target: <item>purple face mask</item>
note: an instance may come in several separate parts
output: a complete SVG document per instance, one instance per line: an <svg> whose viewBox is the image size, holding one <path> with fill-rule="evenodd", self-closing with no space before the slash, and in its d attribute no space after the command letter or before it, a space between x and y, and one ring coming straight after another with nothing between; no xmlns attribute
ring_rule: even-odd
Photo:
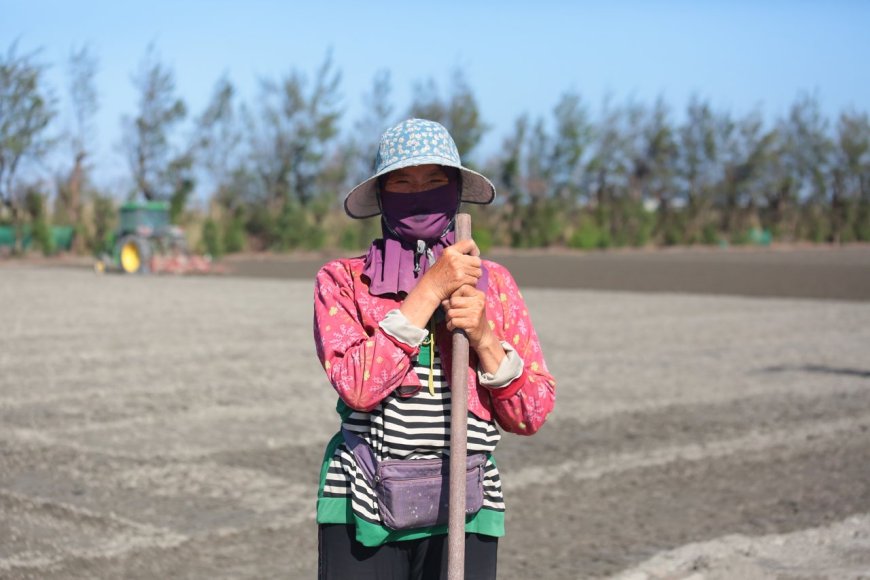
<svg viewBox="0 0 870 580"><path fill-rule="evenodd" d="M420 279L446 248L455 242L454 230L447 231L459 208L459 179L451 179L449 184L432 190L415 193L400 193L381 190L380 199L382 212L383 238L373 242L366 257L363 273L370 283L370 292L374 295L410 293ZM486 290L488 277L486 268L477 288Z"/></svg>
<svg viewBox="0 0 870 580"><path fill-rule="evenodd" d="M458 210L459 200L457 184L452 181L446 185L427 191L412 193L402 193L382 191L380 195L383 218L386 227L385 236L389 231L404 242L414 245L419 239L429 243L437 240L443 236Z"/></svg>

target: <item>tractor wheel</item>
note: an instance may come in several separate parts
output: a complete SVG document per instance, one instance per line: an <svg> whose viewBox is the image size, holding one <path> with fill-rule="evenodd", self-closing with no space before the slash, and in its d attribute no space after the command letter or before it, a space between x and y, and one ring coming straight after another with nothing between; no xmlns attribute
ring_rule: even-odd
<svg viewBox="0 0 870 580"><path fill-rule="evenodd" d="M119 243L118 259L122 271L129 274L136 273L149 273L149 268L151 255L150 244L143 238L131 235L123 238Z"/></svg>

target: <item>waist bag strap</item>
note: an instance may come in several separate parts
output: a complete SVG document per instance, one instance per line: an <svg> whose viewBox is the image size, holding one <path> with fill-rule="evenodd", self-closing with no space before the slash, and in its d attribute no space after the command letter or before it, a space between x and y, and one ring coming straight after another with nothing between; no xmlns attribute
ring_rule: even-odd
<svg viewBox="0 0 870 580"><path fill-rule="evenodd" d="M353 454L357 463L370 487L374 489L377 466L377 462L370 446L359 436L342 425L341 430L343 436L346 444Z"/></svg>

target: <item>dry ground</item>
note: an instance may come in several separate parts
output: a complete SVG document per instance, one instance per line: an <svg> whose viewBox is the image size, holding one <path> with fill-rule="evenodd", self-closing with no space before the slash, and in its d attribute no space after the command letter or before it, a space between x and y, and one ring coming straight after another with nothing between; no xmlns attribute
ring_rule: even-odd
<svg viewBox="0 0 870 580"><path fill-rule="evenodd" d="M577 252L553 250L493 250L492 257L509 268L522 288L545 288L696 293L703 294L850 300L870 300L870 244L841 247L819 246L779 246L771 248L746 247L724 251L718 248L676 248L665 250L629 250L598 252ZM242 255L229 258L225 263L229 274L256 278L312 279L324 260L323 256Z"/></svg>
<svg viewBox="0 0 870 580"><path fill-rule="evenodd" d="M508 534L500 544L500 579L574 579L622 574L622 578L870 578L870 303L860 281L870 262L867 249L795 261L792 254L765 254L749 278L732 293L753 285L779 286L782 268L805 280L823 278L815 287L848 287L831 300L685 294L652 287L648 293L549 288L533 266L511 263L519 278L534 275L525 295L559 389L556 410L545 428L533 438L505 437L498 453L508 505ZM0 267L0 578L313 578L316 560L313 514L317 470L324 445L337 426L333 394L317 365L311 340L311 281L280 278L195 278L96 276L80 268ZM614 271L631 271L626 261L644 262L639 271L666 269L670 284L692 284L700 271L682 253L670 261L657 254L650 266L640 258L613 257Z"/></svg>

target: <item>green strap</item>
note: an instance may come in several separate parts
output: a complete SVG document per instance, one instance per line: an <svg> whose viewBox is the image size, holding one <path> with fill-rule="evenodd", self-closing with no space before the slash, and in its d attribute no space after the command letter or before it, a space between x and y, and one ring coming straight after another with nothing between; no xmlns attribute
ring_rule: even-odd
<svg viewBox="0 0 870 580"><path fill-rule="evenodd" d="M428 388L431 396L435 396L434 389L434 350L436 346L434 316L427 324L428 334L421 344L417 358L418 365L424 365L429 367L429 373Z"/></svg>

